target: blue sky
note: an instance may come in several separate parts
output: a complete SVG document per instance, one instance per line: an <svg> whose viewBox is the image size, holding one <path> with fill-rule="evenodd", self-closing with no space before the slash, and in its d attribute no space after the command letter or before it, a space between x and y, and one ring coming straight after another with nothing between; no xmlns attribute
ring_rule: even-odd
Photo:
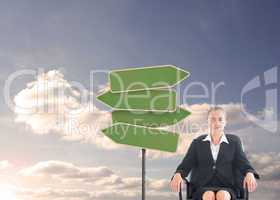
<svg viewBox="0 0 280 200"><path fill-rule="evenodd" d="M2 89L8 76L12 73L22 69L44 69L46 73L50 70L61 69L65 80L81 82L88 90L90 86L90 70L110 70L122 67L135 67L168 64L173 64L191 72L191 76L179 86L182 91L191 83L199 81L211 89L211 83L225 82L224 86L220 88L216 98L216 104L240 103L240 94L243 87L256 76L260 76L263 84L263 72L280 65L280 28L279 24L280 12L280 2L271 0L265 1L255 0L244 1L240 0L223 1L219 0L207 1L196 0L188 1L147 0L141 1L132 0L78 1L26 1L0 1L0 82ZM100 165L109 166L115 169L128 166L119 172L128 176L135 174L140 177L140 159L133 156L138 154L138 150L123 150L109 151L98 148L91 144L86 144L61 140L59 136L52 132L45 135L34 134L32 130L24 130L24 125L14 122L16 114L9 110L2 97L0 101L1 123L5 134L1 135L1 154L2 160L21 160L27 165L32 165L44 160L59 160L80 165ZM279 126L277 133L271 134L253 124L247 124L247 129L234 130L244 138L244 142L253 153L273 153L279 153ZM179 153L178 157L164 158L151 161L151 178L168 178L182 157ZM264 96L267 88L279 88L279 83L273 85L256 89L254 93L245 98L250 111L255 113L261 111L264 105ZM34 77L26 77L19 78L12 86L12 97L25 89L28 82L34 81ZM184 99L190 105L212 103L210 98ZM194 88L189 91L193 94L201 94L201 88ZM100 77L100 85L106 83L106 73ZM254 141L266 143L256 148ZM119 156L132 158L118 162Z"/></svg>
<svg viewBox="0 0 280 200"><path fill-rule="evenodd" d="M189 70L192 74L189 81L201 81L205 83L224 81L228 90L222 90L218 100L220 103L239 100L238 94L245 83L253 77L274 66L279 64L279 27L278 23L279 13L279 1L232 1L228 2L218 1L179 1L173 4L168 1L123 1L119 2L115 1L86 1L82 3L75 1L49 1L43 2L27 1L3 3L0 14L2 30L0 34L1 42L1 63L4 76L20 67L33 68L42 67L49 70L55 67L64 67L67 78L82 81L85 85L89 85L88 72L92 69L112 69L116 67L147 66L161 64L174 64Z"/></svg>

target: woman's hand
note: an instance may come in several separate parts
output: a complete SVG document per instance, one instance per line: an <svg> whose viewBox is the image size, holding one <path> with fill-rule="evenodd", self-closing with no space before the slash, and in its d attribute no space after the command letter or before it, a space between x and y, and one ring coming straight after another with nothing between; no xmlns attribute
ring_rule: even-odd
<svg viewBox="0 0 280 200"><path fill-rule="evenodd" d="M181 184L181 183L183 180L180 173L176 173L170 183L170 188L171 186L172 191L176 192L180 192L179 191Z"/></svg>
<svg viewBox="0 0 280 200"><path fill-rule="evenodd" d="M247 184L248 190L250 192L256 191L255 190L257 187L257 183L253 173L249 172L248 172L245 177L243 183L243 185L244 189Z"/></svg>

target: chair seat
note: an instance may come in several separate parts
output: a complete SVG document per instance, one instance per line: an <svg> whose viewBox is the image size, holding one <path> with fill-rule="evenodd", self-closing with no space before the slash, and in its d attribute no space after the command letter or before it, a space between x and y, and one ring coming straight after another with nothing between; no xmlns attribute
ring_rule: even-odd
<svg viewBox="0 0 280 200"><path fill-rule="evenodd" d="M189 200L193 200L192 194L193 192L193 187L191 183L186 179L184 177L184 181L183 181L185 185L186 189L186 198L184 199ZM249 198L249 194L247 186L246 189L244 189L240 191L237 192L236 196L236 200L248 200ZM182 193L182 184L180 187L179 196L179 200L183 200Z"/></svg>

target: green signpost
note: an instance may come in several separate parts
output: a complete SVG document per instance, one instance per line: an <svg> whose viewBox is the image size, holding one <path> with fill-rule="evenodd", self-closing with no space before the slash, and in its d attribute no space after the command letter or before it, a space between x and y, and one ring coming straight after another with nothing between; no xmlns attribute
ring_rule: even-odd
<svg viewBox="0 0 280 200"><path fill-rule="evenodd" d="M102 130L106 136L107 136L117 143L130 145L135 146L152 149L155 149L163 151L174 152L176 151L178 138L179 134L170 132L164 130L151 128L147 128L142 126L138 126L126 124L119 123L107 128Z"/></svg>
<svg viewBox="0 0 280 200"><path fill-rule="evenodd" d="M151 149L169 152L176 152L178 142L179 134L160 129L159 128L175 124L182 120L192 113L178 106L176 100L176 92L171 88L188 77L190 73L173 65L161 65L148 67L134 68L115 70L109 73L110 89L97 96L97 99L114 109L112 112L112 118L113 126L101 130L105 135L117 143L138 147L142 147L142 200L145 200L145 158L146 148Z"/></svg>
<svg viewBox="0 0 280 200"><path fill-rule="evenodd" d="M137 68L132 68L117 70L110 72L109 76L111 87L111 92L118 92L131 91L151 89L160 88L166 88L174 86L188 77L190 73L182 69L180 69L173 65L164 65L160 66L145 67Z"/></svg>
<svg viewBox="0 0 280 200"><path fill-rule="evenodd" d="M111 107L116 109L123 110L127 110L156 111L174 111L176 108L176 93L174 90L162 89L156 89L158 90L153 90L133 91L127 92L113 93L109 90L97 96L97 99L101 101Z"/></svg>
<svg viewBox="0 0 280 200"><path fill-rule="evenodd" d="M116 110L112 112L112 119L113 123L125 123L135 125L150 127L162 127L172 125L177 123L185 118L189 115L190 115L190 112L182 108L178 107L175 111L171 112L154 112L150 111L146 112L140 111L132 111L134 112L123 110Z"/></svg>

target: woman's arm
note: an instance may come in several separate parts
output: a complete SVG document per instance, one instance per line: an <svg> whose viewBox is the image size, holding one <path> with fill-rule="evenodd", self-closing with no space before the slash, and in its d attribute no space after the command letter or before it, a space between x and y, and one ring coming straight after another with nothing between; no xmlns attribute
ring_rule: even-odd
<svg viewBox="0 0 280 200"><path fill-rule="evenodd" d="M260 179L260 177L258 173L256 171L251 165L249 161L246 156L245 152L243 150L241 141L239 137L237 135L236 138L236 148L234 164L238 169L240 169L241 172L245 177L248 172L252 172L254 174L255 178Z"/></svg>
<svg viewBox="0 0 280 200"><path fill-rule="evenodd" d="M182 161L177 168L174 174L180 173L182 178L186 177L194 166L195 166L197 161L196 154L196 139L194 139L191 144L185 156ZM174 177L174 175L173 176L171 179Z"/></svg>

